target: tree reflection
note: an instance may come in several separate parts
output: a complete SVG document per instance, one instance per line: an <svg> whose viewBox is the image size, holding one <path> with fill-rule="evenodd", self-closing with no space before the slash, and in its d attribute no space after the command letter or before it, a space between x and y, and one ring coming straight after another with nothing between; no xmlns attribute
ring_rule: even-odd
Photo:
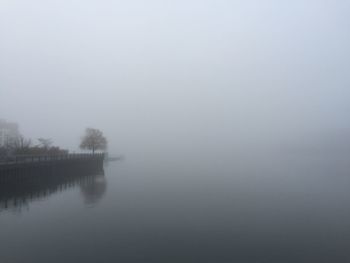
<svg viewBox="0 0 350 263"><path fill-rule="evenodd" d="M104 195L106 191L107 185L107 183L104 174L100 174L90 178L86 181L81 184L80 187L82 195L84 198L86 204L93 204L100 200Z"/></svg>
<svg viewBox="0 0 350 263"><path fill-rule="evenodd" d="M26 174L5 178L0 178L0 212L8 210L19 212L26 208L28 208L30 203L39 200L45 200L51 195L63 192L76 187L80 187L86 203L91 204L96 202L102 198L107 188L107 182L103 173L103 171L83 171L72 170L66 171L38 172L34 174Z"/></svg>

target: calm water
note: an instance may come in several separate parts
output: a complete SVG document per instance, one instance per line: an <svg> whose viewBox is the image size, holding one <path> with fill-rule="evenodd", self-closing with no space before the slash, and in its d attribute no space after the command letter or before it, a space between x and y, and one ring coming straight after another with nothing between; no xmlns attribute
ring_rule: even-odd
<svg viewBox="0 0 350 263"><path fill-rule="evenodd" d="M248 263L265 262L350 262L350 168L345 157L309 156L251 156L228 158L165 157L160 155L155 157L129 156L123 161L109 163L105 168L105 174L93 176L77 175L77 179L44 184L33 183L25 196L22 189L11 185L0 201L0 263L41 262L191 262L209 262L213 263L230 262ZM4 196L11 196L10 200L4 201Z"/></svg>

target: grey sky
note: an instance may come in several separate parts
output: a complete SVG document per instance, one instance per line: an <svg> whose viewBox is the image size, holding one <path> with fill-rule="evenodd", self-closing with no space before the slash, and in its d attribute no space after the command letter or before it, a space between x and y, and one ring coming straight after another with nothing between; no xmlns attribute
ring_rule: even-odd
<svg viewBox="0 0 350 263"><path fill-rule="evenodd" d="M89 126L103 129L110 142L110 148L118 152L130 152L149 147L161 148L166 146L185 149L202 146L205 150L211 147L232 146L237 141L270 141L299 136L350 129L350 74L350 31L349 2L340 0L332 1L242 1L162 1L158 0L140 1L67 1L32 1L0 0L0 117L19 123L23 134L31 138L50 137L59 145L76 151L82 132Z"/></svg>

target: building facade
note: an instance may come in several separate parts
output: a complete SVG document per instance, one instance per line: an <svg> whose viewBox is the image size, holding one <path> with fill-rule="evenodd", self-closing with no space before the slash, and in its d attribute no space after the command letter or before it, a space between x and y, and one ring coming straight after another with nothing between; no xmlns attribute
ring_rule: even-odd
<svg viewBox="0 0 350 263"><path fill-rule="evenodd" d="M0 120L0 147L6 146L7 144L17 138L18 138L19 134L19 131L18 124L13 122L8 122L4 120Z"/></svg>

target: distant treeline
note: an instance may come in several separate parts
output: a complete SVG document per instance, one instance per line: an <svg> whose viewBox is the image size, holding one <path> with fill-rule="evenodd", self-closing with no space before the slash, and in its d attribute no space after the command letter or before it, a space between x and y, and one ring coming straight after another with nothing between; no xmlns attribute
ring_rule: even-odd
<svg viewBox="0 0 350 263"><path fill-rule="evenodd" d="M34 145L30 139L26 139L22 136L17 136L7 141L5 145L0 146L0 157L6 157L16 155L49 155L68 154L68 150L62 149L57 146L53 146L52 143L53 143L51 139L41 138L38 139L38 144Z"/></svg>
<svg viewBox="0 0 350 263"><path fill-rule="evenodd" d="M12 153L15 155L20 155L24 154L27 155L51 155L64 154L68 154L68 150L62 149L56 146L48 147L50 148L45 148L37 146L32 146L34 147L30 147L15 149L16 150Z"/></svg>
<svg viewBox="0 0 350 263"><path fill-rule="evenodd" d="M15 155L57 155L68 154L68 150L59 148L58 146L53 146L53 141L49 138L37 138L38 144L33 144L31 139L28 139L21 135L17 130L13 132L8 134L5 139L0 146L0 159L5 159L9 157L13 157ZM93 154L97 151L102 151L106 150L107 146L107 140L101 131L97 129L91 128L87 128L83 137L81 141L80 148L84 150L91 150Z"/></svg>

